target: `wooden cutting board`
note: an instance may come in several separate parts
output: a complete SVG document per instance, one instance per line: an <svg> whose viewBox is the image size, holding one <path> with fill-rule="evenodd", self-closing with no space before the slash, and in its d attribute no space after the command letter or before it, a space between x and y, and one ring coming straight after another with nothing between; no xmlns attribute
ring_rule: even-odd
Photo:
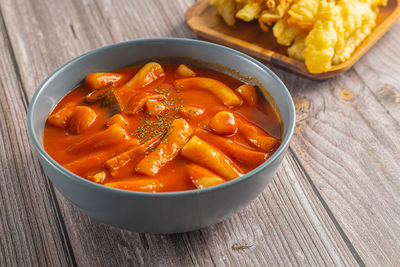
<svg viewBox="0 0 400 267"><path fill-rule="evenodd" d="M386 7L381 7L377 20L377 24L370 35L365 39L348 60L338 65L334 65L330 71L318 74L310 73L303 62L288 57L286 52L287 47L277 44L271 30L266 33L261 30L257 22L253 22L247 23L237 19L235 26L231 27L225 24L221 17L218 15L216 7L209 4L209 0L200 0L188 9L186 13L186 22L191 31L197 35L207 40L227 46L243 52L259 59L287 69L310 78L318 80L325 80L346 71L354 65L368 50L376 42L384 35L400 16L400 0L389 0Z"/></svg>

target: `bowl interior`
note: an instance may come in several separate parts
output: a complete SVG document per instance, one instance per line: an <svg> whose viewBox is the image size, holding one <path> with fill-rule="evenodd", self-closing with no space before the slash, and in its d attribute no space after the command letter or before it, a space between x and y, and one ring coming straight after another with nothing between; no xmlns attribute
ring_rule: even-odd
<svg viewBox="0 0 400 267"><path fill-rule="evenodd" d="M280 147L269 160L270 161L277 154L281 153L287 146L293 132L295 121L294 105L290 95L283 83L269 69L259 62L244 54L222 46L206 42L187 39L155 39L139 40L116 44L94 50L72 60L62 66L47 78L39 87L30 104L28 115L28 130L34 144L39 153L58 166L43 149L43 132L47 115L65 95L78 85L88 73L110 71L124 67L156 60L161 61L179 61L180 63L203 64L207 67L226 73L242 80L247 80L258 85L265 96L274 107L283 125L283 141Z"/></svg>

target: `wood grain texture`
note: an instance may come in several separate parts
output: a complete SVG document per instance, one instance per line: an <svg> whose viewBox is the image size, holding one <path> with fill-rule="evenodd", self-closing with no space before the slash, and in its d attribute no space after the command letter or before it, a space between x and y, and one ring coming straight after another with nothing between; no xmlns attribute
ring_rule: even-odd
<svg viewBox="0 0 400 267"><path fill-rule="evenodd" d="M280 70L274 69L292 91L297 103L299 119L292 147L274 179L262 194L250 206L224 222L198 231L176 235L149 235L120 230L94 221L73 206L57 192L55 200L52 187L45 178L30 147L20 145L26 142L25 115L27 103L38 85L51 71L71 58L94 48L115 42L151 37L193 37L184 24L184 12L194 1L97 1L91 0L55 1L1 0L0 5L10 41L10 49L0 51L2 73L10 74L0 78L6 91L0 92L2 107L0 118L1 140L12 140L0 143L1 174L7 179L1 179L0 195L5 203L1 205L0 233L6 233L6 239L1 238L0 262L18 265L39 265L45 261L50 265L70 265L76 263L83 266L123 266L127 265L186 266L329 265L381 265L399 262L396 252L399 247L398 233L399 205L398 168L399 157L397 105L381 104L374 82L368 75L374 73L380 80L377 85L386 84L399 89L397 78L386 79L382 67L392 60L388 51L377 66L364 64L376 58L367 54L354 70L327 82L314 82ZM345 100L340 97L343 88L353 92L354 99ZM24 188L13 182L16 178L21 182L30 181L35 185ZM379 42L372 52L381 56L380 47ZM4 166L15 168L14 172L6 171ZM399 37L389 37L393 45ZM11 51L15 56L15 65L10 58ZM388 76L396 74L387 67ZM24 230L31 224L34 230ZM69 238L73 254L68 247ZM393 32L399 32L397 24ZM17 213L14 207L21 207ZM13 253L13 247L20 248Z"/></svg>
<svg viewBox="0 0 400 267"><path fill-rule="evenodd" d="M392 118L400 124L400 67L400 57L398 56L400 39L400 20L382 39L377 46L372 49L366 56L361 59L359 64L355 65L354 69L357 75L364 85L366 89L370 91Z"/></svg>
<svg viewBox="0 0 400 267"><path fill-rule="evenodd" d="M172 265L219 266L238 266L245 265L254 266L277 265L331 265L335 264L346 265L356 265L356 260L322 206L306 178L297 164L295 159L287 157L274 180L257 200L241 212L224 222L198 231L176 235L150 235L124 231L98 223L82 213L68 203L64 204L65 217L77 262L83 265L98 265L104 263L123 265L131 264L140 265L150 262L156 266Z"/></svg>
<svg viewBox="0 0 400 267"><path fill-rule="evenodd" d="M43 174L33 149L29 144L28 135L25 127L26 123L26 113L28 104L25 92L21 85L8 38L8 34L4 27L4 23L0 14L0 114L0 266L33 266L52 265L56 266L73 265L75 262L62 218L54 194L53 188Z"/></svg>
<svg viewBox="0 0 400 267"><path fill-rule="evenodd" d="M356 261L324 209L320 204L317 196L308 182L304 172L300 168L296 159L289 153L274 179L264 192L252 204L237 215L224 222L208 228L201 230L203 236L217 266L231 265L236 266L268 266L273 265L290 266L347 265L355 265ZM227 248L221 248L222 243Z"/></svg>
<svg viewBox="0 0 400 267"><path fill-rule="evenodd" d="M389 70L389 65L384 69L384 63L375 65L371 64L366 67L361 61L354 70L329 81L317 83L277 70L278 74L292 91L298 111L298 121L292 147L327 205L348 237L365 264L373 266L382 265L396 265L400 260L398 252L400 248L400 204L400 182L399 178L400 168L400 127L396 110L400 105L394 101L387 103L379 99L380 88L388 82L393 86L399 87L397 77L378 76L379 80L370 81L375 73L396 72ZM385 46L376 46L362 61L376 61L378 54L383 62L396 62L385 50ZM392 30L394 34L400 30L400 25L396 24ZM350 98L343 96L343 90L352 94ZM362 75L357 72L365 71ZM373 69L368 72L366 68Z"/></svg>
<svg viewBox="0 0 400 267"><path fill-rule="evenodd" d="M246 255L251 258L254 264L276 263L287 264L305 263L318 264L338 262L350 264L356 262L322 206L305 179L303 179L303 189L298 192L298 198L289 198L289 206L284 208L278 199L271 199L270 193L265 193L258 204L253 205L229 221L205 230L175 236L159 236L145 235L123 231L97 223L83 214L58 195L60 203L74 250L77 263L83 265L100 265L105 263L123 265L129 264L140 265L144 263L152 262L156 265L186 265L191 264L205 266L214 265L236 265L245 262ZM130 26L129 21L133 21L139 9L143 12L151 11L153 17L163 17L165 10L169 10L170 23L165 25L163 21L143 20L141 34L133 37L176 36L190 36L187 29L183 26L183 14L189 3L179 3L175 6L163 9L157 9L154 4L149 3L139 8L128 3L110 7L109 2L99 3L105 6L100 7L93 3L86 2L79 8L81 13L91 13L90 19L85 18L81 20L72 16L73 26L58 14L52 14L46 11L53 7L52 2L42 2L42 6L36 5L33 11L25 1L9 2L7 11L9 22L14 27L20 27L14 30L29 35L33 29L27 29L14 23L17 17L25 17L24 23L30 24L34 21L40 21L44 25L49 22L61 32L67 32L69 38L59 36L57 32L48 31L45 38L52 54L58 49L51 51L51 47L63 47L69 51L77 51L76 55L97 46L89 34L96 27L100 34L103 21L108 21L107 26L112 34L104 36L104 43L128 40L136 33ZM18 42L18 37L13 35L16 52L17 59L21 66L22 80L27 80L27 92L29 96L34 92L34 84L39 84L50 63L55 67L71 57L70 54L52 55L57 61L38 62L40 71L36 77L31 75L33 69L24 63L46 56L49 50L42 44ZM78 6L73 3L63 3L62 9L76 14ZM272 207L264 212L265 199L272 201ZM291 177L282 173L285 186ZM251 222L249 223L248 214L258 214ZM282 188L279 198L288 198ZM29 50L37 50L31 58L30 53L23 52ZM116 20L114 14L121 14L122 20ZM159 29L160 32L153 35L151 29ZM295 209L306 210L297 214ZM81 36L77 43L75 36ZM283 213L288 217L280 217ZM263 243L267 240L268 247ZM306 196L303 190L308 190ZM317 229L310 231L309 227ZM75 30L68 32L71 27ZM278 189L272 188L273 193ZM251 242L247 239L251 235ZM293 193L298 191L292 188ZM229 237L229 242L224 241Z"/></svg>

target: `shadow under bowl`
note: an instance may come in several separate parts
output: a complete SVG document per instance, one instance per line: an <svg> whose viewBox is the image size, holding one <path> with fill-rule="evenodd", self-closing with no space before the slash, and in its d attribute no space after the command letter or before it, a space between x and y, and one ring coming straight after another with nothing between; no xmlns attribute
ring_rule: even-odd
<svg viewBox="0 0 400 267"><path fill-rule="evenodd" d="M165 234L191 231L217 223L245 207L262 192L275 173L285 154L295 126L295 111L292 99L287 89L277 76L265 66L247 55L226 47L203 41L184 39L160 38L162 39L144 39L115 44L91 51L68 62L51 74L38 88L30 103L28 114L28 131L42 166L55 187L70 201L87 214L100 221L121 228L142 232ZM65 169L47 154L43 147L43 132L47 116L64 96L79 84L88 73L110 71L131 65L145 63L153 60L205 65L205 66L241 79L245 79L258 84L262 93L273 106L281 120L283 132L282 143L276 152L265 162L250 172L238 178L220 185L200 190L162 193L151 193L135 192L116 189L97 184L76 175Z"/></svg>

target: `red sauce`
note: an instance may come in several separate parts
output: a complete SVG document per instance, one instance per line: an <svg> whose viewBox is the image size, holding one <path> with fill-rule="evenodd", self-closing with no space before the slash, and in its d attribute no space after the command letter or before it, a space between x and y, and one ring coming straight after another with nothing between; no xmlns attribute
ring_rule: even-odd
<svg viewBox="0 0 400 267"><path fill-rule="evenodd" d="M282 132L280 123L273 109L258 92L258 101L256 105L249 105L235 89L244 83L229 76L215 71L189 66L197 77L206 77L214 79L228 86L242 102L239 106L227 106L213 92L194 86L174 86L174 80L185 78L176 74L177 65L162 65L164 75L144 87L134 88L120 100L122 104L122 111L119 112L128 124L122 126L130 140L139 140L139 145L153 135L152 131L160 129L169 130L168 126L174 119L183 118L190 126L192 130L191 137L195 135L197 129L205 129L210 134L220 136L209 128L209 123L218 112L227 111L245 120L248 125L253 125L268 135L276 139L277 143L267 151L254 143L240 129L232 135L222 137L255 152L265 153L267 159L279 146ZM123 167L116 175L112 176L102 159L99 163L91 165L96 161L88 157L92 155L108 155L108 159L116 156L133 147L123 148L126 140L116 144L101 146L97 148L93 145L86 149L70 150L74 145L108 128L107 121L116 111L114 105L110 105L103 99L93 103L88 103L85 97L93 91L87 87L87 83L83 83L65 96L50 114L44 130L44 148L58 163L66 167L72 162L87 158L87 164L81 168L70 170L85 178L93 180L93 175L102 172L103 178L94 180L102 184L118 188L135 191L166 192L188 190L197 188L192 177L188 172L187 166L193 163L200 165L225 181L230 179L213 170L178 153L173 159L169 161L153 176L138 173L135 168L141 160L156 150L159 145L157 142L152 149L146 151ZM71 118L70 114L66 115L64 124L56 126L50 122L50 117L59 112L68 104L72 106L87 106L96 112L96 118L87 129L78 134L71 133L69 126ZM151 94L162 94L166 99L158 100L166 109L156 116L150 116L145 105L135 114L126 114L126 107L133 96L140 92L147 92ZM116 90L134 77L141 67L134 66L112 72L121 75L120 80L109 87ZM219 151L243 174L255 168L254 164L245 164L236 158L232 157L222 148L216 148L211 141L209 143ZM200 115L189 118L179 112L179 107L191 107L200 109L204 112ZM161 122L167 124L162 127L154 127L153 130L145 127L148 122L155 124ZM169 142L164 132L164 143ZM203 136L202 140L208 142L207 137ZM141 181L133 184L132 181Z"/></svg>

